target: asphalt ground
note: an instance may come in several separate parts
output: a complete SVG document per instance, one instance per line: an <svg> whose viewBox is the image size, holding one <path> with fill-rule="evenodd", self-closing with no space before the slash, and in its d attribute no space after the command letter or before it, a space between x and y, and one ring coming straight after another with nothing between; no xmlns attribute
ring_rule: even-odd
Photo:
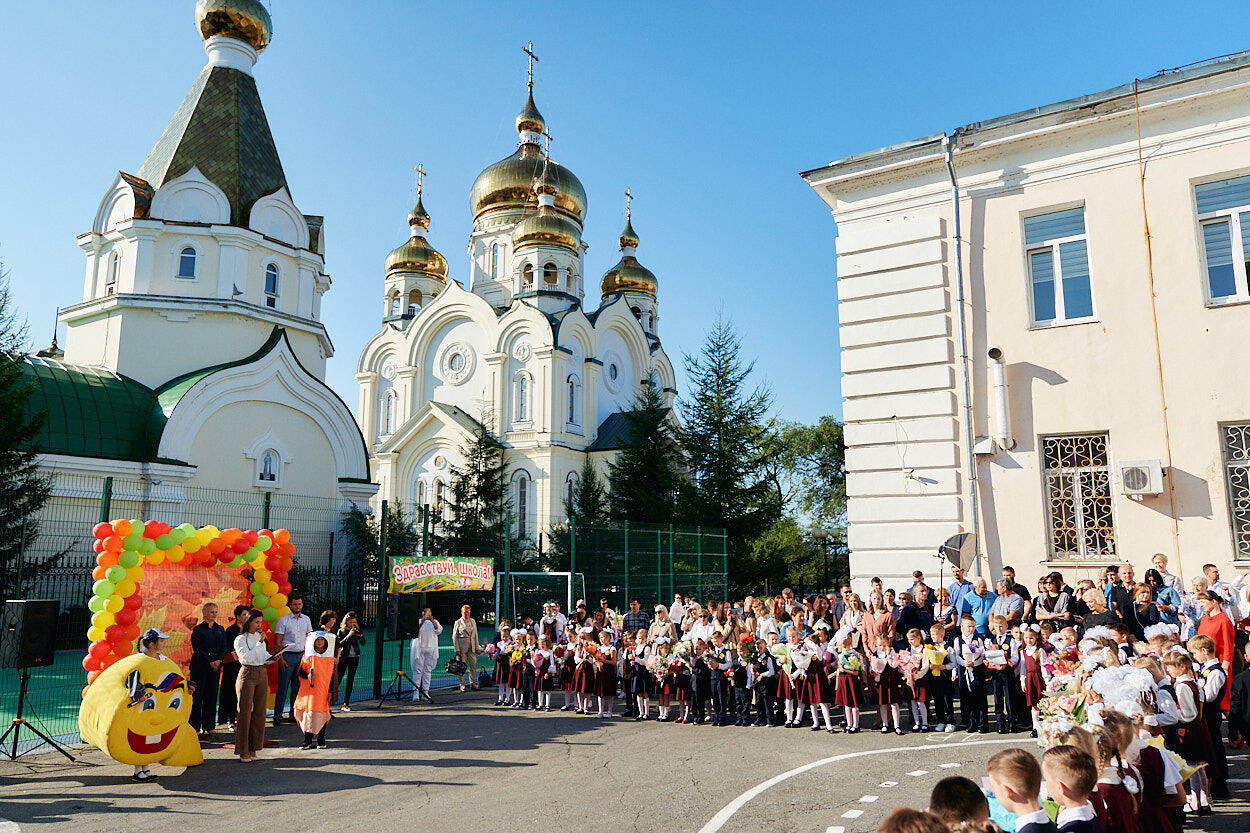
<svg viewBox="0 0 1250 833"><path fill-rule="evenodd" d="M924 807L935 782L946 775L961 774L980 782L989 755L1013 744L1037 750L1028 736L910 734L900 737L867 730L854 736L797 729L716 727L595 719L560 712L540 713L494 708L492 693L436 693L436 705L363 703L330 723L327 750L299 751L300 732L289 724L267 732L279 742L254 763L242 764L218 744L205 749L205 764L184 771L156 766L159 781L143 784L130 781L131 768L113 762L93 748L74 750L80 761L72 764L55 753L30 754L13 763L0 758L0 831L114 831L149 829L200 831L275 829L364 833L483 830L532 831L761 831L780 833L871 833L894 806ZM1185 829L1196 831L1246 831L1250 825L1250 762L1243 753L1232 753L1233 799Z"/></svg>

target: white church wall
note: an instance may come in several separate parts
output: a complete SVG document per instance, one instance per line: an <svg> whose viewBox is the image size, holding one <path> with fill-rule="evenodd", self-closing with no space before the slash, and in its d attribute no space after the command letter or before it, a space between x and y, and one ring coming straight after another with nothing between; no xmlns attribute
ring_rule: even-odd
<svg viewBox="0 0 1250 833"><path fill-rule="evenodd" d="M480 409L481 390L489 381L489 369L483 360L486 339L470 319L456 318L443 325L431 339L420 370L421 387L414 405L428 399L458 407L476 418Z"/></svg>

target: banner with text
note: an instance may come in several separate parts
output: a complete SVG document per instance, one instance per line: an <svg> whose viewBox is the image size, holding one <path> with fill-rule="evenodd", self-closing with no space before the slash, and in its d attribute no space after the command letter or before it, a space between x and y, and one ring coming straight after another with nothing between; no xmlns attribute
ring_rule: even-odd
<svg viewBox="0 0 1250 833"><path fill-rule="evenodd" d="M488 558L437 557L427 558L405 556L390 558L390 593L411 593L462 590L476 590L489 591L493 589L495 580L493 560Z"/></svg>

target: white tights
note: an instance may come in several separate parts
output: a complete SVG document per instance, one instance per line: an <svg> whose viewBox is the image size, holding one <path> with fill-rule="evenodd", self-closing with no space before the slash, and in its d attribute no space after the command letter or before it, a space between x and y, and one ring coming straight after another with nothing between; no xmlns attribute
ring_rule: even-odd
<svg viewBox="0 0 1250 833"><path fill-rule="evenodd" d="M928 717L928 712L926 702L914 699L910 701L910 707L913 724L916 727L922 727L927 728L929 724Z"/></svg>
<svg viewBox="0 0 1250 833"><path fill-rule="evenodd" d="M899 704L895 704L883 705L879 706L878 709L882 727L888 727L889 721L887 718L887 713L892 718L895 729L901 728L900 723L901 709Z"/></svg>
<svg viewBox="0 0 1250 833"><path fill-rule="evenodd" d="M847 728L853 730L858 730L860 721L860 708L848 706L844 708L844 714Z"/></svg>
<svg viewBox="0 0 1250 833"><path fill-rule="evenodd" d="M644 695L636 695L636 701L640 715L644 718L649 717L649 698Z"/></svg>

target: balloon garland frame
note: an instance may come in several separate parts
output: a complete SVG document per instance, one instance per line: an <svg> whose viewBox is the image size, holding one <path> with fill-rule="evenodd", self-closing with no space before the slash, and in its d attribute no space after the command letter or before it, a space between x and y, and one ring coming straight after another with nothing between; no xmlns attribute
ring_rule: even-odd
<svg viewBox="0 0 1250 833"><path fill-rule="evenodd" d="M212 525L198 528L187 522L175 528L159 521L119 520L98 523L93 529L93 549L97 554L92 597L88 605L93 615L86 635L91 644L82 662L90 686L104 669L134 652L139 633L138 618L144 602L138 590L144 577L144 565L184 564L189 567L220 565L252 569L251 602L264 616L263 630L268 631L276 620L290 611L287 602L292 588L288 580L295 550L288 530L220 530Z"/></svg>

